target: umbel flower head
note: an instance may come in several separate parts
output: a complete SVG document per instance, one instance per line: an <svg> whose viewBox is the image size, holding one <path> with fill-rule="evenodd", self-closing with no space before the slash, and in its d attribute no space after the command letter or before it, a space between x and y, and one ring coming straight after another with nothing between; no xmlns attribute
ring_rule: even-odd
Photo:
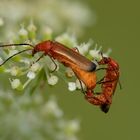
<svg viewBox="0 0 140 140"><path fill-rule="evenodd" d="M6 64L1 67L0 68L4 73L8 73L10 77L9 80L10 78L11 87L14 89L21 90L28 89L28 85L30 84L30 89L34 88L34 86L32 86L32 83L37 83L37 86L40 86L40 84L44 83L43 86L47 85L54 86L59 82L57 81L61 82L62 81L58 79L62 77L67 82L69 91L73 91L77 89L81 89L80 85L76 77L73 72L70 68L65 67L56 60L55 61L55 66L54 63L48 56L44 56L40 61L36 62L37 58L42 54L38 53L33 57L31 55L31 51L20 54L9 60ZM101 56L99 52L101 51L101 47L98 48L97 44L94 45L94 42L90 40L86 43L78 43L77 39L74 34L70 34L66 32L57 36L52 35L52 32L47 32L46 34L46 30L44 30L45 34L47 37L54 36L54 41L55 40L67 46L72 49L72 48L76 47L82 55L89 58L92 61L101 59ZM26 42L29 42L28 38L29 33L33 29L32 32L35 35L38 28L35 25L32 20L32 22L28 24L33 24L26 27L28 28L29 26L33 26L33 28L30 28L30 31L25 27L21 26L21 29L19 30L19 34L15 39L15 35L14 38L13 43L16 42L20 42L25 40L26 38ZM29 46L22 46L16 47L18 46L9 47L5 48L1 51L1 62L5 60L8 57L13 55L18 52L24 48L28 49ZM33 39L35 43L35 45L38 41L38 40L34 35ZM57 64L57 68L56 71L52 73L52 72L55 68ZM53 30L48 28L50 27L46 27L51 31ZM107 56L109 52L105 54L103 54ZM48 38L45 39L48 40Z"/></svg>
<svg viewBox="0 0 140 140"><path fill-rule="evenodd" d="M32 19L36 21L38 25L39 24L42 23L40 27L42 32L44 30L44 26L48 25L50 27L57 33L63 32L64 30L68 30L72 32L74 32L80 36L83 32L84 27L90 26L92 25L93 26L96 22L96 17L95 13L90 10L86 5L81 3L81 2L76 1L62 0L36 0L35 2L23 0L17 1L19 0L15 0L9 1L10 0L5 0L0 2L0 27L5 27L5 31L2 33L5 34L7 38L10 35L4 32L10 32L13 28L13 31L15 31L15 26L16 24L21 22L26 23L26 19L31 19L30 25L29 25L27 29L29 32L29 36L35 37L35 35L31 32L36 30L36 27L32 23ZM26 32L23 27L19 34L24 35L28 32ZM5 10L5 8L7 9L9 10Z"/></svg>
<svg viewBox="0 0 140 140"><path fill-rule="evenodd" d="M60 107L57 102L55 97L53 96L47 99L43 98L41 94L34 94L34 96L32 96L25 94L22 96L17 96L14 94L10 92L4 93L6 92L1 91L0 94L0 114L1 112L0 119L0 139L17 139L17 138L21 140L25 139L30 140L45 140L49 138L49 139L54 140L78 140L77 136L77 132L79 132L80 128L80 122L76 119L70 119L72 120L65 119L63 110Z"/></svg>

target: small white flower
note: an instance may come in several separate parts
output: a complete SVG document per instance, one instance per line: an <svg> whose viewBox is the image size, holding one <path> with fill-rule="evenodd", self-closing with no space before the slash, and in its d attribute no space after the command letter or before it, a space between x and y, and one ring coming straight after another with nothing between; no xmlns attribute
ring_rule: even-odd
<svg viewBox="0 0 140 140"><path fill-rule="evenodd" d="M96 43L94 50L90 50L89 53L91 56L97 60L100 60L102 57L100 53L102 48L100 45L99 49L97 49L97 45Z"/></svg>
<svg viewBox="0 0 140 140"><path fill-rule="evenodd" d="M36 62L37 63L32 64L31 68L30 68L32 72L35 72L39 70L40 68L40 64Z"/></svg>
<svg viewBox="0 0 140 140"><path fill-rule="evenodd" d="M34 79L36 75L33 71L30 71L27 73L27 77L30 79Z"/></svg>
<svg viewBox="0 0 140 140"><path fill-rule="evenodd" d="M86 43L83 43L77 46L78 49L80 54L84 54L87 53L90 47L93 42L92 40L88 40L90 41Z"/></svg>
<svg viewBox="0 0 140 140"><path fill-rule="evenodd" d="M19 35L23 36L27 36L28 34L27 30L22 26L20 30L19 31Z"/></svg>
<svg viewBox="0 0 140 140"><path fill-rule="evenodd" d="M33 23L33 21L31 21L28 27L27 26L28 31L35 32L37 28L36 27Z"/></svg>
<svg viewBox="0 0 140 140"><path fill-rule="evenodd" d="M3 18L0 17L0 26L3 26L4 25L4 21Z"/></svg>
<svg viewBox="0 0 140 140"><path fill-rule="evenodd" d="M68 82L68 87L69 91L75 91L76 89L76 83L74 82Z"/></svg>
<svg viewBox="0 0 140 140"><path fill-rule="evenodd" d="M49 76L47 75L48 84L53 86L54 85L58 82L58 77L54 75Z"/></svg>
<svg viewBox="0 0 140 140"><path fill-rule="evenodd" d="M20 80L18 79L9 79L12 87L14 89L18 88L21 84Z"/></svg>

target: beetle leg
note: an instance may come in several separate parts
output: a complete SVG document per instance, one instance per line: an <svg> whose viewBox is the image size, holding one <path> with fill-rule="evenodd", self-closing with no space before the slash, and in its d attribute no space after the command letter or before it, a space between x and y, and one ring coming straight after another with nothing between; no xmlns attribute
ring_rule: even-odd
<svg viewBox="0 0 140 140"><path fill-rule="evenodd" d="M54 64L55 66L54 70L50 72L54 73L52 72L56 71L57 67L57 65L53 58L51 56L50 58Z"/></svg>
<svg viewBox="0 0 140 140"><path fill-rule="evenodd" d="M107 68L99 68L94 71L104 70L107 70Z"/></svg>
<svg viewBox="0 0 140 140"><path fill-rule="evenodd" d="M103 77L103 78L96 82L96 84L102 84L102 82L103 82L105 77Z"/></svg>
<svg viewBox="0 0 140 140"><path fill-rule="evenodd" d="M81 88L81 92L85 95L85 93L84 89L82 85L82 81L78 78Z"/></svg>
<svg viewBox="0 0 140 140"><path fill-rule="evenodd" d="M38 59L31 64L31 66L39 61L45 54L43 53Z"/></svg>
<svg viewBox="0 0 140 140"><path fill-rule="evenodd" d="M43 53L34 63L38 62L45 54Z"/></svg>

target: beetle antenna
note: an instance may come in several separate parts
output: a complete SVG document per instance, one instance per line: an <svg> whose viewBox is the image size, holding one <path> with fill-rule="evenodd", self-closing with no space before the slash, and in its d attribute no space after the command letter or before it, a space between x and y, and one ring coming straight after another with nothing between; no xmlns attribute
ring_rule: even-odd
<svg viewBox="0 0 140 140"><path fill-rule="evenodd" d="M27 43L20 43L18 44L8 44L0 45L0 47L4 47L15 46L22 46L27 45L33 48L35 47L31 44Z"/></svg>
<svg viewBox="0 0 140 140"><path fill-rule="evenodd" d="M25 49L27 50L23 50L14 54L6 59L6 60L1 63L0 66L4 65L7 61L16 56L19 54L20 54L27 51L31 50L33 49Z"/></svg>

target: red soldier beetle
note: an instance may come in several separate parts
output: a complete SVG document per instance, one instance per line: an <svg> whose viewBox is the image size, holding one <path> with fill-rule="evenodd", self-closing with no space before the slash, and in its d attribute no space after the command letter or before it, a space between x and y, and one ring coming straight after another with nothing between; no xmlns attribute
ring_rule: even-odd
<svg viewBox="0 0 140 140"><path fill-rule="evenodd" d="M95 96L93 92L93 91L90 90L89 89L85 95L85 99L92 104L97 105L99 105L102 111L106 113L109 111L110 106L112 102L112 96L113 96L116 89L116 88L118 81L120 85L119 78L120 72L118 63L114 60L111 58L103 57L103 55L101 61L98 62L99 65L107 65L107 67L105 68L99 68L99 70L102 69L106 69L106 73L103 79L102 79L98 82L97 83L97 84L101 84L101 86L102 92L98 93L97 92ZM120 87L121 89L121 84Z"/></svg>
<svg viewBox="0 0 140 140"><path fill-rule="evenodd" d="M44 55L48 55L52 60L54 63L56 67L55 70L57 67L57 66L54 61L54 59L58 60L60 62L66 66L66 67L70 67L74 72L78 79L84 83L86 85L87 89L87 90L91 90L95 87L96 83L96 76L95 72L96 68L96 64L91 61L77 52L73 49L68 48L62 44L58 42L54 41L52 41L48 40L40 43L36 45L35 46L27 43L17 44L12 44L0 45L0 47L16 46L20 46L27 45L33 48L31 49L27 49L19 52L13 55L8 58L1 64L0 65L1 66L7 62L8 60L17 55L26 51L32 50L32 56L39 52L43 52L42 56L37 59L38 62Z"/></svg>
<svg viewBox="0 0 140 140"><path fill-rule="evenodd" d="M32 54L33 56L38 52L43 52L43 54L38 60L45 55L47 55L51 58L55 59L67 66L67 67L71 67L71 63L76 65L83 70L88 71L95 71L96 69L96 64L89 60L85 57L75 51L75 50L68 48L62 44L55 41L51 41L49 40L40 43L34 46L30 44L26 43L20 44L12 44L0 45L0 47L16 46L20 46L27 45L33 48L34 49L30 49L24 50L13 55L3 62L0 66L7 62L8 60L17 55L26 51L32 50Z"/></svg>
<svg viewBox="0 0 140 140"><path fill-rule="evenodd" d="M43 42L42 42L36 45L32 52L32 56L33 55L38 52L43 52L45 56L46 55L51 56L49 57L57 60L65 65L65 66L70 67L71 67L71 64L75 64L80 68L83 70L88 71L95 71L96 69L96 64L86 58L80 54L75 51L75 50L68 48L62 44L58 42L54 41L45 41Z"/></svg>

